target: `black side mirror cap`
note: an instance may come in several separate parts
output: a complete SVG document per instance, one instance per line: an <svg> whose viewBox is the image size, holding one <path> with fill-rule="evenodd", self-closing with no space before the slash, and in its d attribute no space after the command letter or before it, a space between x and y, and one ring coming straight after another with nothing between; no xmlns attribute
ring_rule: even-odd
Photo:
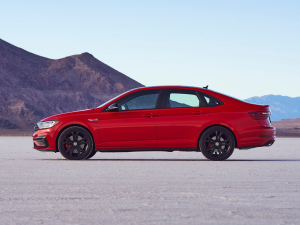
<svg viewBox="0 0 300 225"><path fill-rule="evenodd" d="M119 105L116 103L112 103L114 104L109 105L107 109L107 111L119 111Z"/></svg>

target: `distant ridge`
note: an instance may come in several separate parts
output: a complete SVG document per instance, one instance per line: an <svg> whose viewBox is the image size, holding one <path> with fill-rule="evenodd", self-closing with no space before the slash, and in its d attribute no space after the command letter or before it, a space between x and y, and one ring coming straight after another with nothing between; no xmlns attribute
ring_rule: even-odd
<svg viewBox="0 0 300 225"><path fill-rule="evenodd" d="M278 121L273 122L272 125L272 126L276 127L276 136L296 137L300 137L300 118L296 118L298 119L286 119Z"/></svg>
<svg viewBox="0 0 300 225"><path fill-rule="evenodd" d="M0 39L0 129L15 129L24 130L31 129L36 122L45 117L58 113L96 107L107 100L127 90L138 87L143 85L116 70L100 61L89 53L84 53L55 60L39 56L22 49Z"/></svg>
<svg viewBox="0 0 300 225"><path fill-rule="evenodd" d="M264 95L266 96L258 97L254 97L246 99L245 101L251 103L257 104L270 105L272 112L271 119L274 121L278 121L284 119L291 119L300 118L300 97L294 97L294 98L286 96L278 95Z"/></svg>

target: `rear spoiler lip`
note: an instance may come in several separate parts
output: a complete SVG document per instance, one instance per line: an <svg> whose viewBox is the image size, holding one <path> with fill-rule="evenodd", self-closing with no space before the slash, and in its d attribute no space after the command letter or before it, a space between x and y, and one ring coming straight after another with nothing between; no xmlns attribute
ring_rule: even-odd
<svg viewBox="0 0 300 225"><path fill-rule="evenodd" d="M248 112L255 112L253 111L262 112L269 112L270 117L272 115L272 111L270 105L255 104L251 103L246 103L253 106L249 108L248 107Z"/></svg>

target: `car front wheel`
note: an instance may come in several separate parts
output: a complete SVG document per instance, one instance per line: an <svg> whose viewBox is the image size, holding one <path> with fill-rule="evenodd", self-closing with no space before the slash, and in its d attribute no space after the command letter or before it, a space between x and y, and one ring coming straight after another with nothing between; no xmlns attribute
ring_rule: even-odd
<svg viewBox="0 0 300 225"><path fill-rule="evenodd" d="M81 127L75 126L71 127L70 127L63 131L59 137L58 142L58 148L60 152L66 159L75 160L80 160L85 159L89 157L93 151L93 139L90 133L85 129Z"/></svg>
<svg viewBox="0 0 300 225"><path fill-rule="evenodd" d="M235 144L235 140L233 134L227 129L223 127L219 126L215 126L208 129L202 134L200 139L199 142L199 146L200 150L204 156L208 159L212 160L217 161L225 160L231 156L234 150Z"/></svg>

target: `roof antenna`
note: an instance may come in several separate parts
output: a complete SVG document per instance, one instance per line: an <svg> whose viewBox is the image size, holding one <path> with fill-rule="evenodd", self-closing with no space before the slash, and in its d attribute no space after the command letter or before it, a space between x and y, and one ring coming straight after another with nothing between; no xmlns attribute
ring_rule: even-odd
<svg viewBox="0 0 300 225"><path fill-rule="evenodd" d="M207 86L203 87L204 89L208 89L208 84Z"/></svg>

